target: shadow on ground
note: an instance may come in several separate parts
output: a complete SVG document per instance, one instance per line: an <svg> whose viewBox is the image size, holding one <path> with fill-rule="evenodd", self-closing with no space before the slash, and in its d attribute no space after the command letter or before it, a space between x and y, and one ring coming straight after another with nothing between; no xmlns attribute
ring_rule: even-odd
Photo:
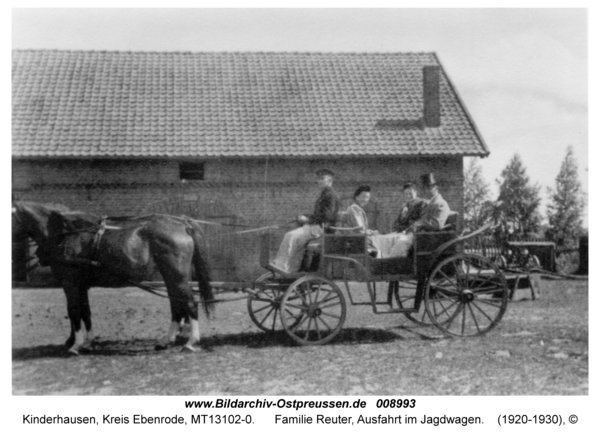
<svg viewBox="0 0 600 435"><path fill-rule="evenodd" d="M204 338L199 342L202 349L209 352L216 348L226 346L236 346L256 349L274 347L292 347L299 346L289 337L285 331L277 331L272 333L258 332L216 335ZM156 339L108 340L97 339L90 350L81 350L81 355L107 356L153 354L179 352L186 340L178 340L175 346L164 349L158 349ZM394 332L387 330L367 328L348 328L341 331L337 337L323 346L351 345L360 344L376 344L411 339L426 339L431 338L424 335L405 334L408 330L404 328L394 328ZM12 361L23 361L44 358L68 358L67 349L64 345L45 345L25 348L12 349Z"/></svg>

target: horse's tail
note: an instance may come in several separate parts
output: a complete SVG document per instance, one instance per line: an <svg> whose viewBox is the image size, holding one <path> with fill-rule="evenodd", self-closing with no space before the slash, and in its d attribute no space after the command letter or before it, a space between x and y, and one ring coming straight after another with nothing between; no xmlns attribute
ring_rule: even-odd
<svg viewBox="0 0 600 435"><path fill-rule="evenodd" d="M206 259L207 257L202 239L203 231L198 225L192 222L188 222L188 231L194 242L193 260L194 269L196 273L199 287L200 300L207 316L210 316L214 309L214 297L211 285L210 284L210 268Z"/></svg>

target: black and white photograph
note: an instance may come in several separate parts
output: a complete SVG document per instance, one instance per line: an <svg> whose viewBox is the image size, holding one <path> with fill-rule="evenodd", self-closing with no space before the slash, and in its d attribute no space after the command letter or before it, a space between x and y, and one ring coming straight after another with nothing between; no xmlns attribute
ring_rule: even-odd
<svg viewBox="0 0 600 435"><path fill-rule="evenodd" d="M324 417L319 410L282 409L268 413L269 425L318 429L327 422L344 430L406 426L511 425L528 418L500 410L482 422L476 411L443 415L443 407L411 410L421 398L533 397L589 399L589 187L588 128L589 8L557 8L315 8L12 8L11 13L11 181L12 227L10 323L10 396L132 396L214 398L231 403L312 397L319 404L333 396L351 402L375 398L361 414ZM102 409L14 416L23 427L68 423L106 425L134 422L128 411L107 423ZM576 409L548 413L544 408L529 412L529 423L577 427ZM151 414L155 424L218 424L204 409L204 420L179 405L177 414ZM244 425L260 422L247 409L238 416Z"/></svg>

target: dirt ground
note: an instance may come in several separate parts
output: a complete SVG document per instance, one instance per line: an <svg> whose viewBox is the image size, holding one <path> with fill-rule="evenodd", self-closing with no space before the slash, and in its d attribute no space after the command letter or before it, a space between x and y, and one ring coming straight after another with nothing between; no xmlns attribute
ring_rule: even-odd
<svg viewBox="0 0 600 435"><path fill-rule="evenodd" d="M64 344L69 331L64 294L61 289L17 289L12 291L12 392L16 395L588 395L588 286L586 281L545 281L541 283L541 299L511 302L500 325L485 336L465 339L447 339L434 329L419 327L400 314L374 315L368 306L349 307L344 329L332 342L321 346L301 347L294 344L285 333L264 334L250 321L245 300L218 304L214 319L201 321L202 334L201 351L182 354L180 346L157 352L153 346L168 330L169 310L167 301L134 288L120 289L91 289L90 295L97 342L90 354L66 358Z"/></svg>

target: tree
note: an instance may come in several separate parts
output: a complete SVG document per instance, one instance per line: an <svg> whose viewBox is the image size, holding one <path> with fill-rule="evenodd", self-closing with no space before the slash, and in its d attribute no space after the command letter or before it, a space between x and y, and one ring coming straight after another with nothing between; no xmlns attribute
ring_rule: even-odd
<svg viewBox="0 0 600 435"><path fill-rule="evenodd" d="M536 233L540 227L541 221L541 217L537 210L541 201L539 194L540 188L537 184L531 184L525 168L519 154L515 154L501 173L501 179L497 180L499 187L499 192L498 203L496 206L496 213L502 222L511 226L516 232L527 233Z"/></svg>
<svg viewBox="0 0 600 435"><path fill-rule="evenodd" d="M578 169L572 146L568 146L566 155L563 161L558 175L556 179L556 184L554 189L549 188L548 193L550 197L550 203L548 206L547 215L550 227L550 234L558 246L572 247L577 245L579 237L583 234L582 223L582 217L585 204L585 199L581 184L578 177Z"/></svg>
<svg viewBox="0 0 600 435"><path fill-rule="evenodd" d="M490 214L490 190L489 185L483 177L482 168L477 162L475 158L471 159L464 173L464 228L470 231L473 231L485 224Z"/></svg>

